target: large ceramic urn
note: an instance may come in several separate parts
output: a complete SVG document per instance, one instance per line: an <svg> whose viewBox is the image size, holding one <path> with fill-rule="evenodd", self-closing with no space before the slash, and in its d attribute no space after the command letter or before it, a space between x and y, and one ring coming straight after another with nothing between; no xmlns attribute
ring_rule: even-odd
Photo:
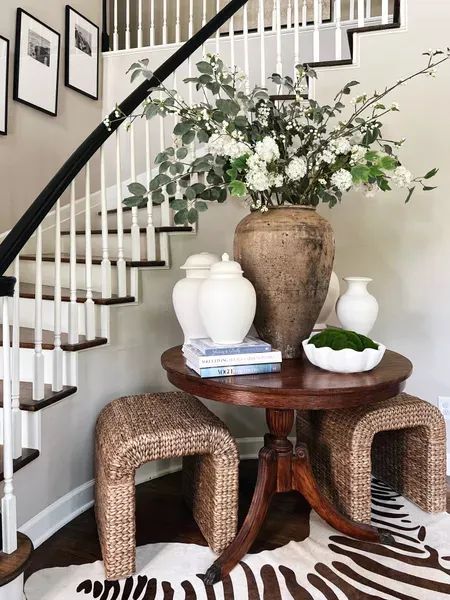
<svg viewBox="0 0 450 600"><path fill-rule="evenodd" d="M327 295L333 265L335 244L333 231L328 221L319 215L313 207L293 206L280 206L264 212L251 212L237 226L234 239L234 257L241 265L246 277L251 281L256 290L257 304L254 324L260 337L282 352L283 358L292 358L300 356L302 352L301 342L309 336L319 315Z"/></svg>

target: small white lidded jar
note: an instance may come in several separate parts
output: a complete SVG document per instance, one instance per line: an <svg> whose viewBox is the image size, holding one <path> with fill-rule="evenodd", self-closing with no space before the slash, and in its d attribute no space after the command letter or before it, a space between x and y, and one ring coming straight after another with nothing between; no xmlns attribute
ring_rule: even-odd
<svg viewBox="0 0 450 600"><path fill-rule="evenodd" d="M256 308L256 295L253 285L243 277L243 272L239 263L229 260L229 255L225 253L222 257L222 261L213 264L210 269L209 277L202 283L199 294L199 310L202 321L209 337L217 344L240 344L248 333L254 320Z"/></svg>
<svg viewBox="0 0 450 600"><path fill-rule="evenodd" d="M184 334L184 343L189 345L190 339L204 338L208 335L203 325L198 308L198 297L200 288L203 282L209 275L211 265L220 261L219 256L208 252L203 252L189 256L184 264L179 268L186 271L186 276L175 284L172 295L173 303L176 315Z"/></svg>

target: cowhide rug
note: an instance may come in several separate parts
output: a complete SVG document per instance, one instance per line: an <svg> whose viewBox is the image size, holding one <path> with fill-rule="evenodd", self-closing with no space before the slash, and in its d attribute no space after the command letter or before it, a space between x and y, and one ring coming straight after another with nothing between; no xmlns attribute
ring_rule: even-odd
<svg viewBox="0 0 450 600"><path fill-rule="evenodd" d="M27 580L25 590L27 600L310 600L450 600L450 515L444 513L433 515L427 514L380 482L373 482L373 525L389 529L395 537L395 545L390 547L356 541L335 532L312 511L310 519L310 536L302 542L292 542L276 550L247 555L226 579L212 587L203 585L202 575L215 558L214 554L207 548L196 545L173 543L150 544L137 549L138 572L134 577L118 582L105 582L102 562L64 568L55 568L38 571Z"/></svg>

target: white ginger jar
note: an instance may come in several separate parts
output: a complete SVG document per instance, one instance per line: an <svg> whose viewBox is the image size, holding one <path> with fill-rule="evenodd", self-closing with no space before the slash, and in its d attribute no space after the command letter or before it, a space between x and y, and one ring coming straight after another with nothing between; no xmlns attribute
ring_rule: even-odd
<svg viewBox="0 0 450 600"><path fill-rule="evenodd" d="M198 308L198 297L200 288L202 284L209 275L211 265L220 261L219 255L205 252L189 256L184 264L179 268L186 271L186 276L175 284L172 295L173 304L178 321L183 331L185 344L189 343L191 339L202 338L207 337L207 333L203 325Z"/></svg>
<svg viewBox="0 0 450 600"><path fill-rule="evenodd" d="M378 314L378 303L374 296L368 292L367 287L372 279L365 277L345 277L344 279L348 284L348 289L339 299L337 303L336 310L339 321L344 328L367 336L375 324Z"/></svg>
<svg viewBox="0 0 450 600"><path fill-rule="evenodd" d="M248 334L254 319L256 308L256 294L253 285L243 277L243 272L239 263L229 260L229 255L225 253L222 257L222 261L211 266L209 277L202 284L199 295L199 309L202 321L209 337L217 344L240 344Z"/></svg>

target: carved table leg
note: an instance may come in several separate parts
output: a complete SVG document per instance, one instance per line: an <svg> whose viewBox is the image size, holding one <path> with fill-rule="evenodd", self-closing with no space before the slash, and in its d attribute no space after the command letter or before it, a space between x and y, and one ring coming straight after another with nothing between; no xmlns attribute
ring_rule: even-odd
<svg viewBox="0 0 450 600"><path fill-rule="evenodd" d="M310 462L308 450L306 444L302 443L298 443L295 450L295 456L293 464L293 487L303 495L313 509L332 527L345 535L361 540L386 544L390 544L394 541L392 535L388 531L376 528L366 524L356 522L351 520L336 510L332 503L322 494L315 479Z"/></svg>

